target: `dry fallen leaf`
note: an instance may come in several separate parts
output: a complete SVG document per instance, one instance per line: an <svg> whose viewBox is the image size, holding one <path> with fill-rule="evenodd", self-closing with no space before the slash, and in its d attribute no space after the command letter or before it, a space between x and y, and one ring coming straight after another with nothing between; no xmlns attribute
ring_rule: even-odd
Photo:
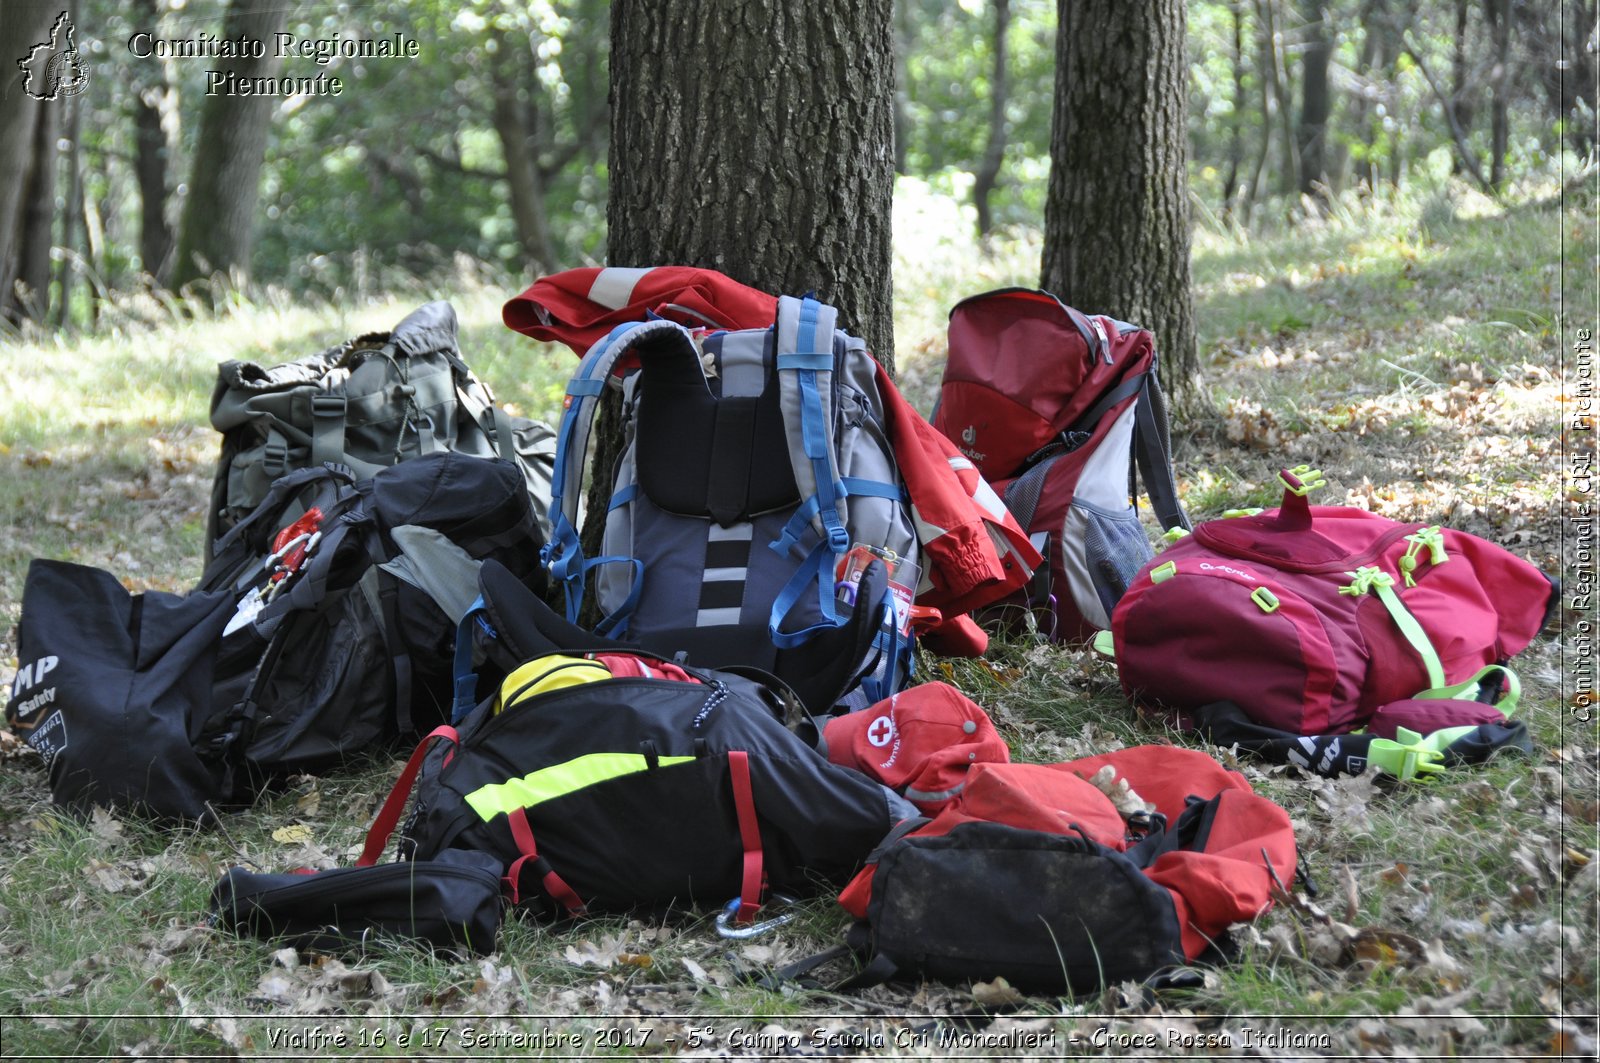
<svg viewBox="0 0 1600 1063"><path fill-rule="evenodd" d="M1013 1006L1023 1003L1027 998L1010 984L1004 977L996 977L993 981L973 983L972 996L975 1002L983 1007L990 1008Z"/></svg>
<svg viewBox="0 0 1600 1063"><path fill-rule="evenodd" d="M272 833L272 839L276 842L287 845L307 843L312 839L313 833L310 827L304 824L297 823L276 829Z"/></svg>

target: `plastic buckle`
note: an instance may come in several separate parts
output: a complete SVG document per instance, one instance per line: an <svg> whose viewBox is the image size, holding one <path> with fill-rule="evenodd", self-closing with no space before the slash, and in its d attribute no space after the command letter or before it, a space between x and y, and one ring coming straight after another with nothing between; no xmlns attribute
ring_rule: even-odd
<svg viewBox="0 0 1600 1063"><path fill-rule="evenodd" d="M1419 734L1400 727L1397 731L1397 740L1377 738L1370 743L1367 756L1370 763L1404 781L1415 779L1424 783L1446 770L1443 753L1433 747Z"/></svg>
<svg viewBox="0 0 1600 1063"><path fill-rule="evenodd" d="M1225 510L1222 515L1223 519L1228 519L1255 516L1263 512L1262 507L1246 507Z"/></svg>
<svg viewBox="0 0 1600 1063"><path fill-rule="evenodd" d="M1257 586L1250 595L1251 600L1261 608L1264 613L1270 614L1278 610L1280 603L1279 599L1267 588L1263 586Z"/></svg>
<svg viewBox="0 0 1600 1063"><path fill-rule="evenodd" d="M262 467L263 471L268 477L275 479L282 475L288 465L288 448L286 444L269 441L263 445Z"/></svg>
<svg viewBox="0 0 1600 1063"><path fill-rule="evenodd" d="M347 405L346 397L339 394L321 393L312 396L310 405L314 416L343 418Z"/></svg>
<svg viewBox="0 0 1600 1063"><path fill-rule="evenodd" d="M1176 562L1168 561L1150 571L1150 579L1153 584L1163 582L1174 577L1177 573L1177 567Z"/></svg>
<svg viewBox="0 0 1600 1063"><path fill-rule="evenodd" d="M1278 479L1289 493L1304 498L1311 490L1326 486L1326 481L1321 470L1312 469L1309 465L1300 465L1279 472Z"/></svg>
<svg viewBox="0 0 1600 1063"><path fill-rule="evenodd" d="M754 922L744 926L734 926L742 901L736 896L726 904L716 917L715 924L718 935L724 939L735 940L749 939L793 921L798 915L792 909L771 918ZM773 893L766 904L759 906L763 909L776 906L789 907L795 903L792 897Z"/></svg>
<svg viewBox="0 0 1600 1063"><path fill-rule="evenodd" d="M1161 538L1165 544L1170 545L1175 543L1185 536L1190 534L1189 530L1181 527L1174 527L1163 532Z"/></svg>

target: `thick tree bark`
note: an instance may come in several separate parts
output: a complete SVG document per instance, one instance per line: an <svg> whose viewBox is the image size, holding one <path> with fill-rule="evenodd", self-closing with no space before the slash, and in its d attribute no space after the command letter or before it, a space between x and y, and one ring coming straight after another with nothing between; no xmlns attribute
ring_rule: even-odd
<svg viewBox="0 0 1600 1063"><path fill-rule="evenodd" d="M248 279L261 169L269 137L271 117L281 97L220 94L205 96L201 111L193 169L183 213L173 284L180 289L193 281L220 273ZM221 32L230 39L245 38L267 42L262 58L217 59L216 70L234 72L239 79L276 76L282 62L270 44L273 35L283 27L289 7L280 0L232 0Z"/></svg>
<svg viewBox="0 0 1600 1063"><path fill-rule="evenodd" d="M618 266L684 264L713 268L755 288L795 295L810 291L840 309L840 326L865 338L886 369L893 365L891 278L892 121L894 78L890 0L825 0L801 6L782 0L617 0L612 9L612 124L608 213L608 260Z"/></svg>
<svg viewBox="0 0 1600 1063"><path fill-rule="evenodd" d="M1104 313L1145 326L1154 332L1169 382L1178 392L1192 394L1198 372L1190 267L1191 238L1187 175L1187 93L1186 14L1184 0L1060 0L1056 92L1042 268L1042 286L1086 312ZM1117 130L1115 151L1105 149L1105 130Z"/></svg>
<svg viewBox="0 0 1600 1063"><path fill-rule="evenodd" d="M1325 0L1302 0L1302 11L1305 22L1305 44L1301 59L1301 105L1297 139L1299 170L1298 188L1301 195L1325 198L1329 181L1326 160L1327 128L1331 105L1328 73L1333 49L1328 21L1329 9Z"/></svg>
<svg viewBox="0 0 1600 1063"><path fill-rule="evenodd" d="M1009 59L1007 43L1011 15L1010 0L991 0L994 12L993 61L990 83L990 114L984 155L976 172L972 194L977 217L977 228L980 239L989 235L993 228L993 221L990 198L997 184L1007 144L1006 110L1009 90L1007 76Z"/></svg>

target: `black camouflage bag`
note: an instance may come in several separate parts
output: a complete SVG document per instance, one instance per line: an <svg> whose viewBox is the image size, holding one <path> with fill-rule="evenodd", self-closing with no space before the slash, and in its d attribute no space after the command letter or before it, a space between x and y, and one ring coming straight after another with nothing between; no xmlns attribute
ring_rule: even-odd
<svg viewBox="0 0 1600 1063"><path fill-rule="evenodd" d="M510 415L496 405L488 387L473 374L458 352L456 315L448 302L436 301L420 307L389 332L363 335L313 356L269 368L250 362L222 362L211 403L211 423L224 437L213 485L206 537L207 561L213 556L216 540L263 501L272 483L291 471L334 463L349 466L361 480L411 457L448 451L483 457L503 457L518 463L542 526L555 454L555 434L546 424Z"/></svg>

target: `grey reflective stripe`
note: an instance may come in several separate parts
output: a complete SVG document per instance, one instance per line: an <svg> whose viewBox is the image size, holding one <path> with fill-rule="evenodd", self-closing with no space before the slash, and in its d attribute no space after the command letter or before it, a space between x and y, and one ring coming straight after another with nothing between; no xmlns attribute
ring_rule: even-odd
<svg viewBox="0 0 1600 1063"><path fill-rule="evenodd" d="M816 495L819 487L815 470L805 450L803 400L799 369L783 369L779 361L780 407L783 415L789 456L802 502ZM837 310L825 304L819 304L814 340L819 350L801 352L797 346L802 300L783 295L778 301L775 360L787 354L833 353ZM824 439L827 464L835 483L840 480L834 425L836 413L832 371L818 371L815 376L822 417L816 428ZM847 525L847 503L841 497L836 504L840 525ZM820 538L826 535L821 515L812 517L811 526Z"/></svg>
<svg viewBox="0 0 1600 1063"><path fill-rule="evenodd" d="M477 578L482 563L438 530L416 525L404 525L392 529L391 536L401 554L378 567L426 593L457 626L476 598Z"/></svg>
<svg viewBox="0 0 1600 1063"><path fill-rule="evenodd" d="M964 783L945 791L939 792L927 792L908 787L903 791L903 795L912 802L929 803L949 800L962 792L964 788Z"/></svg>
<svg viewBox="0 0 1600 1063"><path fill-rule="evenodd" d="M622 309L631 302L632 293L639 280L654 267L637 268L610 267L600 270L592 284L587 297L590 301L614 310Z"/></svg>

